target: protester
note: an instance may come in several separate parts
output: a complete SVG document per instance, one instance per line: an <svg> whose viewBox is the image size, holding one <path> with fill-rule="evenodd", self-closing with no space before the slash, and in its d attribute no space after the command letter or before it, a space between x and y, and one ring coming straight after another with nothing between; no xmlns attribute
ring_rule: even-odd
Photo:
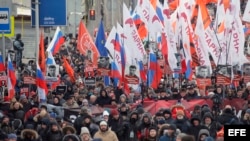
<svg viewBox="0 0 250 141"><path fill-rule="evenodd" d="M116 135L113 131L108 128L108 125L106 121L101 121L99 127L99 131L96 131L98 132L94 135L94 139L102 139L102 141L119 141Z"/></svg>
<svg viewBox="0 0 250 141"><path fill-rule="evenodd" d="M84 127L81 128L81 132L80 136L82 141L92 141L92 139L89 131L88 128Z"/></svg>
<svg viewBox="0 0 250 141"><path fill-rule="evenodd" d="M213 54L207 57L212 68L201 66L205 64L195 64L204 62L191 46L190 56L186 55L189 51L185 50L187 46L181 35L179 41L173 41L177 47L174 51L168 48L169 54L164 54L165 39L169 40L178 35L167 35L167 38L157 37L157 42L152 40L157 57L150 56L146 53L143 60L143 66L137 65L142 61L137 58L130 58L130 54L126 56L127 61L122 60L122 55L118 55L117 52L128 53L123 51L123 40L128 37L119 37L120 41L111 41L115 46L115 51L103 56L90 47L92 43L87 40L84 45L89 49L83 49L85 53L81 51L82 44L78 44L80 40L86 40L80 35L78 39L65 35L68 40L61 46L59 52L53 55L56 64L51 68L47 64L45 69L51 69L54 78L45 77L47 88L41 91L40 87L42 83L37 84L39 77L35 82L36 70L36 62L30 59L27 64L21 59L17 60L22 52L25 44L21 42L21 37L18 33L13 44L16 55L13 68L17 74L15 89L15 97L9 101L9 89L3 90L0 99L0 139L18 140L16 136L26 140L55 141L93 141L156 141L162 140L191 141L207 141L223 139L222 135L223 125L229 125L250 124L250 81L248 77L248 65L243 69L237 68L231 74L230 67L219 68L220 59L216 61ZM162 77L157 80L155 76L150 79L150 75L160 74L162 70ZM249 22L243 22L244 34L249 26ZM1 81L0 88L6 87L7 81ZM190 67L185 57L191 57L192 62ZM169 17L174 17L174 10L170 9ZM158 62L150 62L150 68L147 63L151 59L156 59ZM199 72L195 72L194 66L200 66ZM151 70L160 63L160 69ZM172 54L177 55L178 61L172 58ZM107 71L108 76L104 76L101 70ZM64 57L70 65L66 68ZM157 82L153 87L148 81ZM6 70L1 76L6 75L10 73ZM47 39L45 49L48 47L49 40ZM192 28L196 22L192 18ZM212 20L211 26L217 28ZM212 3L214 12L217 7ZM180 68L173 70L172 65ZM218 58L226 60L226 57L222 56ZM146 24L140 23L137 28ZM59 86L66 87L62 91ZM148 75L148 69L153 72ZM233 61L230 56L228 62ZM184 18L185 13L179 17ZM168 16L168 11L163 12ZM149 79L144 80L144 75ZM225 78L225 74L231 76ZM16 122L19 118L22 122ZM208 8L212 5L207 3ZM191 35L190 41L194 40Z"/></svg>

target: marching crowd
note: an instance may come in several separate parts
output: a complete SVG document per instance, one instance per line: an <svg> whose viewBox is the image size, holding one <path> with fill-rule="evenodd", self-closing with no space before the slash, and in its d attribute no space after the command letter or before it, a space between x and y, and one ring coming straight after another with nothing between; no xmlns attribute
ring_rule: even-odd
<svg viewBox="0 0 250 141"><path fill-rule="evenodd" d="M175 100L180 101L183 99L187 100L205 98L211 98L218 97L217 102L225 98L236 98L248 100L250 88L250 83L244 84L236 90L229 87L225 89L221 85L211 89L208 96L201 96L195 85L187 83L179 89L177 88L165 81L159 84L158 89L154 90L149 88L149 89L139 91L135 90L128 95L123 94L123 89L105 86L101 83L94 87L85 86L82 82L84 75L84 62L86 58L79 53L76 48L76 41L73 37L69 42L67 46L62 46L59 53L55 55L56 62L60 67L60 85L66 85L67 89L65 93L50 90L47 96L47 104L50 104L68 109L81 108L79 114L75 120L68 119L64 117L56 116L49 112L46 104L39 104L38 96L36 90L36 86L31 85L29 95L22 94L20 90L24 86L23 79L26 76L35 76L36 67L36 63L32 60L27 64L22 63L18 72L19 75L15 89L17 95L8 103L2 102L0 107L1 111L0 140L7 141L79 141L141 141L211 141L215 140L219 141L223 141L223 125L228 124L250 124L250 100L244 108L241 117L237 117L234 113L234 108L229 105L220 105L216 108L222 108L222 112L217 113L215 109L206 105L195 105L192 113L185 112L185 107L178 109L173 117L173 107L162 107L153 115L143 108L143 101L168 100ZM74 68L76 80L73 84L70 78L62 66L62 56L66 56ZM112 105L116 108L105 108L101 114L92 114L91 106L104 107L107 105ZM138 101L142 102L134 107L130 106Z"/></svg>
<svg viewBox="0 0 250 141"><path fill-rule="evenodd" d="M77 40L70 35L68 38L67 43L61 46L59 53L54 55L55 63L59 65L58 86L67 86L65 92L56 91L54 86L48 85L49 93L48 91L46 104L40 104L38 96L37 88L35 84L30 85L24 84L24 77L31 76L36 77L36 63L33 59L26 63L22 63L22 53L25 49L24 42L23 44L19 33L13 43L14 51L16 58L13 62L17 71L17 82L15 88L15 97L8 102L4 102L4 96L9 95L6 89L1 96L0 109L0 141L224 141L224 125L250 125L250 82L246 83L241 82L239 87L222 86L214 84L208 91L206 96L200 92L195 83L185 80L185 83L180 82L178 87L172 82L164 76L157 89L153 89L144 87L139 90L131 90L130 95L125 95L122 87L116 88L99 83L95 86L88 86L84 85L84 78L90 74L86 73L84 68L88 60L88 56L83 56L77 49ZM143 108L144 101L161 101L176 100L176 104L171 107L160 107L156 113L151 113ZM66 109L81 109L75 119L71 119L66 116L58 116L59 114L48 110L48 104ZM182 100L191 100L193 99L211 99L213 102L213 106L205 105L193 105L192 112L186 111L184 106L180 104ZM243 106L241 116L236 116L235 109L232 105L225 105L221 103L225 99L241 99L246 101L246 105ZM75 83L71 78L62 65L65 56L73 68L75 75ZM95 113L91 110L93 106L102 108L101 113ZM21 92L23 87L29 87L28 95ZM94 76L102 81L102 77L98 77L98 73L94 72ZM48 39L45 39L45 48L48 48ZM113 108L106 108L107 105Z"/></svg>

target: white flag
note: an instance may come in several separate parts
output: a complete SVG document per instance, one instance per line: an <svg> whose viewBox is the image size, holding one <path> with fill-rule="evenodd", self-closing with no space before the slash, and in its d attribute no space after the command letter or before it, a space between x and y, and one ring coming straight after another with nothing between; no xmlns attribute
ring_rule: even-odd
<svg viewBox="0 0 250 141"><path fill-rule="evenodd" d="M137 31L136 27L128 9L126 5L124 3L123 6L123 24L124 38L123 36L125 46L126 58L131 58L131 60L132 62L128 62L132 64L133 61L135 59L139 61L142 61L144 57L145 55L146 57L146 52L144 48L144 46ZM128 59L127 62L129 61Z"/></svg>
<svg viewBox="0 0 250 141"><path fill-rule="evenodd" d="M243 15L243 19L242 17L243 21L250 22L250 0L248 0L248 2L245 8L244 14Z"/></svg>

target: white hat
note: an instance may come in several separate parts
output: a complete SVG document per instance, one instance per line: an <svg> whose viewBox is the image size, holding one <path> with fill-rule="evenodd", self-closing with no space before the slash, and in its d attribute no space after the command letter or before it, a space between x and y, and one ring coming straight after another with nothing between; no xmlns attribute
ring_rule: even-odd
<svg viewBox="0 0 250 141"><path fill-rule="evenodd" d="M209 92L208 95L209 97L213 97L214 96L214 92Z"/></svg>
<svg viewBox="0 0 250 141"><path fill-rule="evenodd" d="M246 85L246 87L249 87L250 86L250 82L249 81Z"/></svg>
<svg viewBox="0 0 250 141"><path fill-rule="evenodd" d="M101 121L100 124L100 126L105 125L107 126L107 122L105 121Z"/></svg>
<svg viewBox="0 0 250 141"><path fill-rule="evenodd" d="M81 130L81 135L84 134L90 134L90 133L87 127L82 127Z"/></svg>
<svg viewBox="0 0 250 141"><path fill-rule="evenodd" d="M104 115L109 116L109 113L107 111L103 111L103 116L106 116Z"/></svg>

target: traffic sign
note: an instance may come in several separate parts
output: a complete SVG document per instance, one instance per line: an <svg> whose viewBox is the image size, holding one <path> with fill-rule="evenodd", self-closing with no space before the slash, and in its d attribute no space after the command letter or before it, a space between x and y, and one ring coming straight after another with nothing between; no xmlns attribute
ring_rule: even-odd
<svg viewBox="0 0 250 141"><path fill-rule="evenodd" d="M3 33L7 32L10 32L10 19L9 8L0 8L0 32L5 32Z"/></svg>
<svg viewBox="0 0 250 141"><path fill-rule="evenodd" d="M11 38L15 36L15 20L14 16L10 16L10 31L5 32L4 36L7 37ZM0 34L0 37L2 37L2 34Z"/></svg>
<svg viewBox="0 0 250 141"><path fill-rule="evenodd" d="M39 0L39 26L43 27L56 26L66 26L67 24L67 8L66 4L67 0L49 0L51 1L45 0ZM35 12L36 11L32 10L31 15L32 22L32 26L35 26ZM36 0L32 0L32 2L31 7L35 9L35 5L34 1Z"/></svg>

